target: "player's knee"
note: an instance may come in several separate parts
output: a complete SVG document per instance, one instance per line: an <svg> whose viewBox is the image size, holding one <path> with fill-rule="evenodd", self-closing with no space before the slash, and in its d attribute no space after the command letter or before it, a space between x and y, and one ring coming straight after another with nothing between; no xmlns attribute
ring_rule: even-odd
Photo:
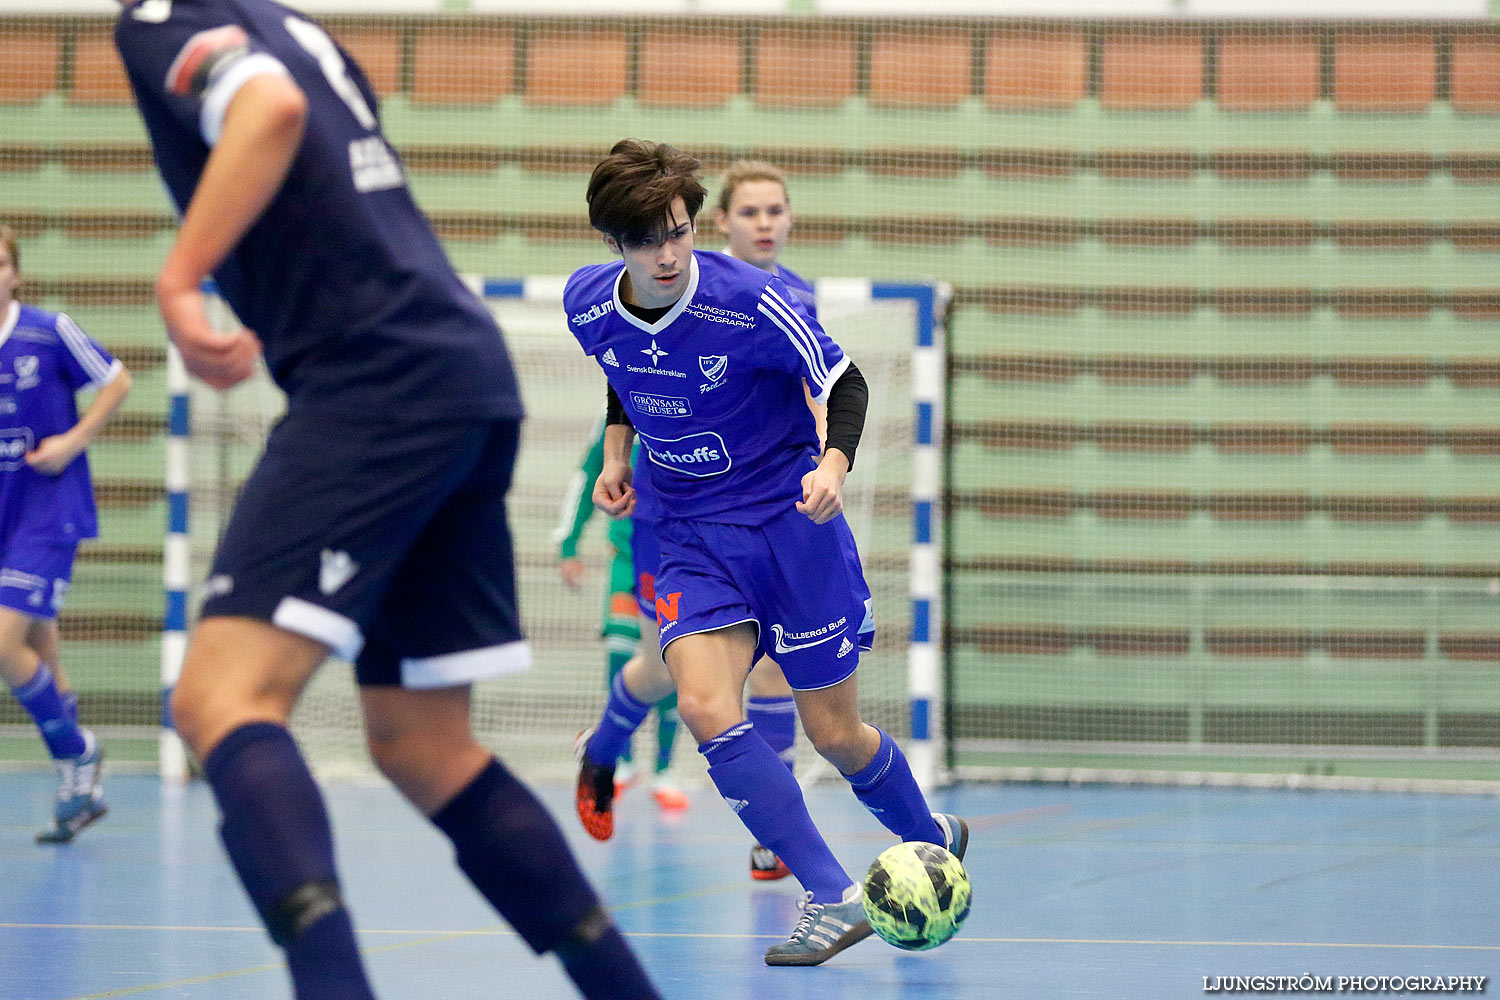
<svg viewBox="0 0 1500 1000"><path fill-rule="evenodd" d="M821 757L832 763L844 773L852 773L859 770L867 762L868 754L864 753L863 725L835 725L806 727L807 737Z"/></svg>
<svg viewBox="0 0 1500 1000"><path fill-rule="evenodd" d="M700 742L710 739L742 721L743 714L737 701L727 697L722 692L698 690L686 690L678 688L677 712L682 721Z"/></svg>

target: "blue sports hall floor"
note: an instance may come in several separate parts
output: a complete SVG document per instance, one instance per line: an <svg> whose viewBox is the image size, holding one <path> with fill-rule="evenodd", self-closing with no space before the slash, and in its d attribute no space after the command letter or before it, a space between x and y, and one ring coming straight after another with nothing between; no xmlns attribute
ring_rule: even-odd
<svg viewBox="0 0 1500 1000"><path fill-rule="evenodd" d="M967 784L937 793L933 806L966 815L974 830L967 862L974 886L975 908L959 937L933 952L906 954L872 938L817 968L767 968L760 954L795 923L794 883L752 883L746 874L747 837L723 802L701 790L686 813L665 816L637 789L622 799L618 834L608 845L588 841L572 816L569 788L541 789L625 931L669 999L950 1000L1203 997L1286 976L1327 993L1353 993L1341 977L1405 992L1427 978L1500 975L1500 801L1492 797L1215 789ZM165 788L153 777L116 774L106 784L113 812L70 846L45 848L31 842L53 788L43 771L0 774L0 999L89 1000L120 997L262 1000L289 996L286 974L221 854L207 787ZM373 980L382 999L566 998L574 995L552 958L536 959L474 894L452 865L446 842L382 784L328 785L344 880ZM844 788L820 784L808 794L815 815L850 872L861 871L890 839Z"/></svg>

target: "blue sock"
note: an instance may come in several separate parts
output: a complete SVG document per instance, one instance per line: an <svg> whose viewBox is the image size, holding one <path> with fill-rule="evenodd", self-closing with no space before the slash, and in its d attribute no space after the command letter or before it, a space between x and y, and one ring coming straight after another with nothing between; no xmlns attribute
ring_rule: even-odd
<svg viewBox="0 0 1500 1000"><path fill-rule="evenodd" d="M856 774L846 775L857 797L880 822L904 841L921 841L943 845L944 839L904 756L894 741L883 731L877 729L881 738L880 744L871 762Z"/></svg>
<svg viewBox="0 0 1500 1000"><path fill-rule="evenodd" d="M338 898L331 829L320 792L287 729L272 723L258 722L244 725L226 735L204 761L204 771L222 811L221 838L244 887L275 941L285 950L297 1000L374 1000L364 971L349 915Z"/></svg>
<svg viewBox="0 0 1500 1000"><path fill-rule="evenodd" d="M611 682L609 700L595 732L587 744L586 753L590 762L602 766L612 766L629 746L630 740L649 712L651 706L635 699L626 688L622 674L617 674Z"/></svg>
<svg viewBox="0 0 1500 1000"><path fill-rule="evenodd" d="M722 796L730 805L758 843L774 851L819 903L837 902L852 882L811 820L797 780L747 721L698 746L709 765L709 775Z"/></svg>
<svg viewBox="0 0 1500 1000"><path fill-rule="evenodd" d="M44 664L39 663L37 671L31 680L12 690L12 694L34 720L51 756L55 759L78 757L88 751L86 741L67 705L66 697L58 689L50 669Z"/></svg>
<svg viewBox="0 0 1500 1000"><path fill-rule="evenodd" d="M747 718L790 770L795 771L796 703L792 696L779 697L751 697L748 701Z"/></svg>
<svg viewBox="0 0 1500 1000"><path fill-rule="evenodd" d="M658 996L632 951L609 919L550 814L533 794L495 759L474 780L430 819L454 844L459 868L537 954L555 951L584 998L620 997L629 1000L658 1000Z"/></svg>
<svg viewBox="0 0 1500 1000"><path fill-rule="evenodd" d="M78 696L75 690L69 690L61 693L63 704L69 720L74 726L78 726Z"/></svg>

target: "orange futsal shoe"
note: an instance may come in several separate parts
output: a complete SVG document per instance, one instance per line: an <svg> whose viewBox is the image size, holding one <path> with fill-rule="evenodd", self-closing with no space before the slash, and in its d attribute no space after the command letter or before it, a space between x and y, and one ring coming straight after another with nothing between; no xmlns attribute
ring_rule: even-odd
<svg viewBox="0 0 1500 1000"><path fill-rule="evenodd" d="M597 840L606 841L612 838L614 830L612 807L615 792L614 767L602 767L589 761L586 752L586 747L592 728L580 734L575 741L575 751L580 765L575 797L577 813L585 830Z"/></svg>
<svg viewBox="0 0 1500 1000"><path fill-rule="evenodd" d="M791 874L788 868L772 850L757 843L752 848L750 854L750 876L756 880L778 880L786 877Z"/></svg>
<svg viewBox="0 0 1500 1000"><path fill-rule="evenodd" d="M667 812L673 812L685 810L689 807L690 801L686 793L663 777L658 777L653 781L651 791L653 797L661 810Z"/></svg>

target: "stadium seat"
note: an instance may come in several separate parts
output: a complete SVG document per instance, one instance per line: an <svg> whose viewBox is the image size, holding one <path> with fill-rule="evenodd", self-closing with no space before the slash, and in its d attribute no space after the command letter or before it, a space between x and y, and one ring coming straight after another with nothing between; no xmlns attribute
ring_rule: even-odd
<svg viewBox="0 0 1500 1000"><path fill-rule="evenodd" d="M1438 642L1440 651L1449 659L1469 661L1500 661L1500 632L1478 632L1476 633L1445 633L1439 636Z"/></svg>
<svg viewBox="0 0 1500 1000"><path fill-rule="evenodd" d="M1321 51L1317 35L1310 31L1293 29L1249 29L1241 31L1226 31L1217 42L1217 103L1225 111L1269 112L1305 111L1319 97L1321 71Z"/></svg>
<svg viewBox="0 0 1500 1000"><path fill-rule="evenodd" d="M858 56L856 34L852 28L836 26L765 27L759 34L756 49L754 97L757 104L766 107L795 108L838 107L853 95L856 89Z"/></svg>
<svg viewBox="0 0 1500 1000"><path fill-rule="evenodd" d="M868 98L872 106L888 108L949 108L966 101L971 93L973 36L968 31L919 28L880 30L871 42Z"/></svg>
<svg viewBox="0 0 1500 1000"><path fill-rule="evenodd" d="M1451 427L1441 434L1441 439L1455 456L1489 456L1500 455L1500 427Z"/></svg>
<svg viewBox="0 0 1500 1000"><path fill-rule="evenodd" d="M1424 356L1342 356L1329 360L1329 371L1335 384L1354 387L1416 388L1425 385L1433 374L1431 362Z"/></svg>
<svg viewBox="0 0 1500 1000"><path fill-rule="evenodd" d="M1448 294L1449 307L1456 317L1471 320L1489 320L1500 319L1500 289L1481 289L1479 290L1455 290Z"/></svg>
<svg viewBox="0 0 1500 1000"><path fill-rule="evenodd" d="M1427 109L1435 97L1437 52L1433 33L1426 31L1348 28L1337 32L1334 51L1334 97L1337 110L1349 112L1419 112Z"/></svg>
<svg viewBox="0 0 1500 1000"><path fill-rule="evenodd" d="M1313 442L1315 432L1306 424L1250 423L1215 423L1209 430L1209 439L1218 453L1227 454L1299 455L1306 453Z"/></svg>
<svg viewBox="0 0 1500 1000"><path fill-rule="evenodd" d="M523 93L526 102L545 106L600 106L612 104L626 93L628 74L628 39L624 28L577 28L559 25L533 30L526 45L526 77Z"/></svg>
<svg viewBox="0 0 1500 1000"><path fill-rule="evenodd" d="M996 31L986 40L984 62L984 99L987 107L998 110L1045 109L1068 109L1084 97L1088 90L1090 59L1088 39L1083 31L1068 29L1044 29L1025 25Z"/></svg>
<svg viewBox="0 0 1500 1000"><path fill-rule="evenodd" d="M1313 156L1304 151L1246 150L1226 150L1213 153L1209 158L1209 166L1222 180L1286 182L1309 179L1316 165Z"/></svg>
<svg viewBox="0 0 1500 1000"><path fill-rule="evenodd" d="M330 32L344 49L355 59L363 70L377 96L383 98L402 90L402 32L394 24L374 23L364 20L336 19L324 20Z"/></svg>
<svg viewBox="0 0 1500 1000"><path fill-rule="evenodd" d="M20 104L34 102L50 94L57 88L61 48L58 28L50 25L31 25L23 23L0 26L0 104Z"/></svg>
<svg viewBox="0 0 1500 1000"><path fill-rule="evenodd" d="M1428 180L1438 164L1430 153L1414 150L1398 152L1377 152L1359 151L1335 152L1329 155L1329 167L1338 181L1383 183L1394 182L1420 182Z"/></svg>
<svg viewBox="0 0 1500 1000"><path fill-rule="evenodd" d="M1152 422L1121 420L1098 420L1088 432L1102 453L1141 453L1182 454L1188 452L1198 440L1199 434L1196 428L1187 423Z"/></svg>
<svg viewBox="0 0 1500 1000"><path fill-rule="evenodd" d="M1467 357L1453 357L1443 366L1446 374L1455 387L1463 389L1485 389L1500 388L1500 358L1494 357L1481 358Z"/></svg>
<svg viewBox="0 0 1500 1000"><path fill-rule="evenodd" d="M1450 78L1450 103L1456 111L1467 113L1500 114L1500 33L1489 31L1455 34L1452 40Z"/></svg>
<svg viewBox="0 0 1500 1000"><path fill-rule="evenodd" d="M90 25L79 29L74 39L73 79L68 98L71 103L82 105L127 105L133 102L132 91L122 63L114 46L112 28L107 26Z"/></svg>
<svg viewBox="0 0 1500 1000"><path fill-rule="evenodd" d="M1167 29L1144 30L1131 28L1112 30L1104 36L1101 69L1100 103L1103 109L1117 111L1168 111L1185 110L1193 106L1201 96L1203 76L1203 47L1201 34L1195 30Z"/></svg>
<svg viewBox="0 0 1500 1000"><path fill-rule="evenodd" d="M1232 248L1294 247L1309 247L1316 236L1316 225L1310 220L1255 219L1251 220L1225 220L1210 224L1207 228L1222 246Z"/></svg>
<svg viewBox="0 0 1500 1000"><path fill-rule="evenodd" d="M1354 221L1350 222L1336 222L1330 228L1330 236L1341 249L1351 250L1372 249L1422 249L1430 245L1437 235L1434 225L1418 221Z"/></svg>
<svg viewBox="0 0 1500 1000"><path fill-rule="evenodd" d="M704 29L651 27L644 30L640 41L637 80L637 98L646 107L719 107L742 90L744 58L741 32L736 29Z"/></svg>
<svg viewBox="0 0 1500 1000"><path fill-rule="evenodd" d="M1363 423L1334 422L1329 428L1328 437L1332 453L1339 456L1376 455L1415 456L1424 454L1432 442L1432 435L1427 427L1417 424Z"/></svg>
<svg viewBox="0 0 1500 1000"><path fill-rule="evenodd" d="M514 32L507 26L489 23L460 26L426 26L417 35L414 43L411 99L414 104L433 105L477 105L490 104L514 91Z"/></svg>

